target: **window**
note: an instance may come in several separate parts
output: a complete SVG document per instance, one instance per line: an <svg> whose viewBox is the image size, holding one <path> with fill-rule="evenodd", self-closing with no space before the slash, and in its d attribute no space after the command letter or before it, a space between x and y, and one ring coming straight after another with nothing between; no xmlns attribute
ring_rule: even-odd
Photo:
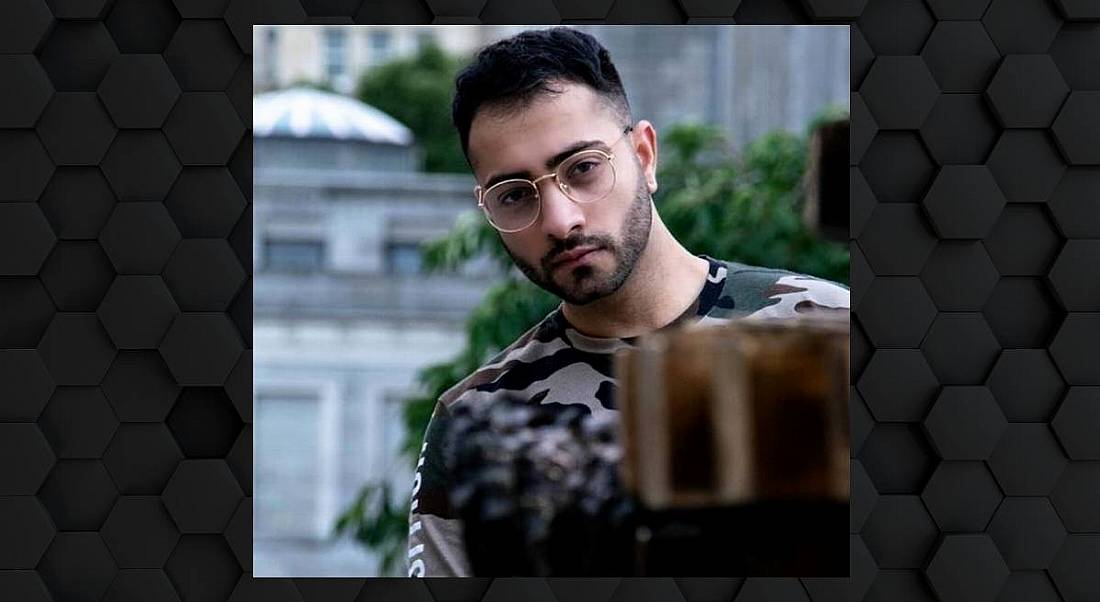
<svg viewBox="0 0 1100 602"><path fill-rule="evenodd" d="M392 52L392 37L391 32L383 30L370 31L369 37L370 55L370 60L374 63L381 63L390 59Z"/></svg>
<svg viewBox="0 0 1100 602"><path fill-rule="evenodd" d="M345 29L329 28L324 31L324 64L326 77L330 81L341 80L347 72L347 37Z"/></svg>
<svg viewBox="0 0 1100 602"><path fill-rule="evenodd" d="M387 273L394 275L412 275L419 274L422 269L422 253L419 243L413 242L392 242L387 245L386 256Z"/></svg>
<svg viewBox="0 0 1100 602"><path fill-rule="evenodd" d="M257 395L254 436L254 469L256 490L255 503L255 531L259 537L290 538L311 538L322 536L324 532L318 533L319 495L322 484L320 478L320 405L318 397L301 394L273 395Z"/></svg>
<svg viewBox="0 0 1100 602"><path fill-rule="evenodd" d="M324 268L324 243L319 240L291 240L267 239L264 243L264 265L266 269L274 271L290 271L297 272L318 271Z"/></svg>

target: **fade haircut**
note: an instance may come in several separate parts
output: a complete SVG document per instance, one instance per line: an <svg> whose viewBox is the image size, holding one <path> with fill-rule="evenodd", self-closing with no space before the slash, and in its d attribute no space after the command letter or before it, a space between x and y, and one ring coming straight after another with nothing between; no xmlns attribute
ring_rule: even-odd
<svg viewBox="0 0 1100 602"><path fill-rule="evenodd" d="M586 85L593 89L605 104L625 125L632 122L629 104L619 75L606 48L591 35L566 27L556 27L548 29L526 31L494 43L482 49L473 60L456 78L456 88L452 106L452 118L459 135L463 152L469 159L468 148L469 132L477 111L482 108L505 112L524 109L540 95L561 93L556 83L568 82Z"/></svg>

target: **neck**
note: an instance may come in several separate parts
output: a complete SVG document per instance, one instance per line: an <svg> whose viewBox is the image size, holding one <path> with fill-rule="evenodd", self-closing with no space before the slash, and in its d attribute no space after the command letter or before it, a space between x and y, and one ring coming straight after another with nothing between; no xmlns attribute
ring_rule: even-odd
<svg viewBox="0 0 1100 602"><path fill-rule="evenodd" d="M582 306L563 303L563 311L566 318L579 332L588 336L624 338L638 336L665 326L681 315L694 302L705 283L708 267L707 261L690 253L671 235L654 209L649 239L632 272L619 290L608 296Z"/></svg>

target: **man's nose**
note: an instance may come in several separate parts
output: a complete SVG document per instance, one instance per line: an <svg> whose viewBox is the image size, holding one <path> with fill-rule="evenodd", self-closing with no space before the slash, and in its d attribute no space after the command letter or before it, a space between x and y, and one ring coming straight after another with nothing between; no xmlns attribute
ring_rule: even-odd
<svg viewBox="0 0 1100 602"><path fill-rule="evenodd" d="M564 239L575 229L579 227L583 229L585 222L583 207L564 194L556 179L552 178L541 182L540 196L542 202L540 224L544 233L553 238Z"/></svg>

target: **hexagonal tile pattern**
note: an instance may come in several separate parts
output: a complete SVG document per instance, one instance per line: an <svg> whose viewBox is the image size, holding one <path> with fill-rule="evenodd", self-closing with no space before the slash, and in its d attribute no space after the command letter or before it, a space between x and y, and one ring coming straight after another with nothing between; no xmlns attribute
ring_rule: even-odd
<svg viewBox="0 0 1100 602"><path fill-rule="evenodd" d="M55 530L46 510L33 495L12 497L0 497L0 539L5 542L0 548L0 561L6 569L34 569L54 536Z"/></svg>
<svg viewBox="0 0 1100 602"><path fill-rule="evenodd" d="M55 17L59 19L101 19L109 2L108 0L45 0Z"/></svg>
<svg viewBox="0 0 1100 602"><path fill-rule="evenodd" d="M859 457L876 488L881 493L920 493L935 467L933 455L918 425L878 423L867 438Z"/></svg>
<svg viewBox="0 0 1100 602"><path fill-rule="evenodd" d="M292 579L253 579L251 575L243 574L234 590L228 599L228 602L244 602L254 600L269 600L273 602L304 602Z"/></svg>
<svg viewBox="0 0 1100 602"><path fill-rule="evenodd" d="M1000 504L1003 497L996 482L983 462L945 462L940 463L922 492L921 497L932 516L943 532L968 532L983 531Z"/></svg>
<svg viewBox="0 0 1100 602"><path fill-rule="evenodd" d="M928 0L928 3L934 14L940 21L955 20L979 20L989 5L990 0Z"/></svg>
<svg viewBox="0 0 1100 602"><path fill-rule="evenodd" d="M936 308L918 278L880 277L873 280L859 307L861 321L867 334L874 345L879 348L918 346L935 317Z"/></svg>
<svg viewBox="0 0 1100 602"><path fill-rule="evenodd" d="M183 533L219 533L224 529L243 496L243 492L224 460L206 459L181 461L164 490L162 498L169 512Z"/></svg>
<svg viewBox="0 0 1100 602"><path fill-rule="evenodd" d="M1100 515L1095 511L1100 505L1100 462L1082 462L1078 461L1069 463L1051 494L1051 499L1066 528L1071 532L1100 532Z"/></svg>
<svg viewBox="0 0 1100 602"><path fill-rule="evenodd" d="M94 311L105 294L114 274L114 269L97 241L63 241L58 243L42 267L40 277L58 309L62 311Z"/></svg>
<svg viewBox="0 0 1100 602"><path fill-rule="evenodd" d="M60 165L97 165L104 155L115 135L116 128L95 94L86 92L68 92L55 94L43 113L36 130L55 164Z"/></svg>
<svg viewBox="0 0 1100 602"><path fill-rule="evenodd" d="M1047 424L1021 423L1010 423L989 460L990 467L1006 495L1015 496L1044 496L1049 494L1060 476L1067 461Z"/></svg>
<svg viewBox="0 0 1100 602"><path fill-rule="evenodd" d="M245 128L225 94L220 92L191 92L183 94L169 115L163 130L176 153L185 165L226 165L244 133Z"/></svg>
<svg viewBox="0 0 1100 602"><path fill-rule="evenodd" d="M235 296L246 278L246 274L237 261L231 247L222 239L185 239L177 247L164 270L164 277L174 297L184 311L224 311Z"/></svg>
<svg viewBox="0 0 1100 602"><path fill-rule="evenodd" d="M165 205L183 236L189 238L226 238L232 231L246 206L246 201L226 168L194 167L184 169L165 201Z"/></svg>
<svg viewBox="0 0 1100 602"><path fill-rule="evenodd" d="M1002 352L989 376L987 384L1008 419L1012 421L1023 421L1040 422L1049 420L1064 391L1064 383L1046 351L1042 349L1015 349Z"/></svg>
<svg viewBox="0 0 1100 602"><path fill-rule="evenodd" d="M55 598L63 600L98 600L103 596L114 577L117 567L98 533L94 532L59 532L54 538L43 557L38 569L40 575Z"/></svg>
<svg viewBox="0 0 1100 602"><path fill-rule="evenodd" d="M54 245L56 239L48 223L37 206L32 203L0 203L0 272L8 276L32 276L36 274Z"/></svg>
<svg viewBox="0 0 1100 602"><path fill-rule="evenodd" d="M6 84L4 93L0 95L0 127L9 128L29 128L35 125L53 94L53 86L40 64L33 55L0 55L0 77Z"/></svg>
<svg viewBox="0 0 1100 602"><path fill-rule="evenodd" d="M224 457L235 441L242 425L235 409L221 387L189 387L183 391L167 419L167 423L182 451L189 458L216 458Z"/></svg>
<svg viewBox="0 0 1100 602"><path fill-rule="evenodd" d="M1046 134L1040 130L1005 130L990 155L988 165L1009 202L1044 202L1048 200L1062 177L1065 167L1062 159Z"/></svg>
<svg viewBox="0 0 1100 602"><path fill-rule="evenodd" d="M97 314L114 342L121 349L156 349L164 334L180 311L162 279L157 276L135 276L120 275L115 278L98 309Z"/></svg>
<svg viewBox="0 0 1100 602"><path fill-rule="evenodd" d="M0 166L0 201L34 201L39 198L53 174L55 167L37 135L31 130L0 130L0 155L6 158Z"/></svg>
<svg viewBox="0 0 1100 602"><path fill-rule="evenodd" d="M232 592L241 574L241 570L230 549L221 535L183 535L163 568L183 600L225 600ZM203 579L192 579L191 575L203 575Z"/></svg>
<svg viewBox="0 0 1100 602"><path fill-rule="evenodd" d="M807 0L803 3L812 18L826 20L851 19L858 18L866 6L867 0Z"/></svg>
<svg viewBox="0 0 1100 602"><path fill-rule="evenodd" d="M106 222L115 204L114 194L98 167L71 167L56 169L39 201L39 206L59 239L95 239Z"/></svg>
<svg viewBox="0 0 1100 602"><path fill-rule="evenodd" d="M969 385L982 383L996 360L1001 348L981 313L961 312L957 313L940 313L934 321L921 345L921 349L939 382L945 385Z"/></svg>
<svg viewBox="0 0 1100 602"><path fill-rule="evenodd" d="M994 110L1003 126L1014 128L1044 128L1050 126L1069 92L1069 88L1049 55L1010 55L1003 60L986 91Z"/></svg>
<svg viewBox="0 0 1100 602"><path fill-rule="evenodd" d="M55 454L60 458L100 458L119 424L118 420L99 387L59 387L50 399L38 423Z"/></svg>
<svg viewBox="0 0 1100 602"><path fill-rule="evenodd" d="M1031 498L1009 497L998 508L988 530L1009 567L1014 570L1035 569L1044 569L1048 567L1065 539L1066 532L1058 515L1048 498Z"/></svg>
<svg viewBox="0 0 1100 602"><path fill-rule="evenodd" d="M1091 23L1064 23L1049 50L1061 73L1073 90L1100 90L1100 73L1094 67L1094 63L1091 59L1100 49L1100 29Z"/></svg>
<svg viewBox="0 0 1100 602"><path fill-rule="evenodd" d="M0 591L3 591L14 599L27 602L52 602L52 598L38 574L33 571L8 571L0 572Z"/></svg>
<svg viewBox="0 0 1100 602"><path fill-rule="evenodd" d="M62 460L57 462L38 493L38 497L46 507L58 529L69 531L93 531L99 529L113 506L118 493L111 478L100 460Z"/></svg>
<svg viewBox="0 0 1100 602"><path fill-rule="evenodd" d="M1037 278L1003 277L998 282L984 308L985 319L1004 348L1041 348L1048 344L1062 318L1063 314L1042 280Z"/></svg>
<svg viewBox="0 0 1100 602"><path fill-rule="evenodd" d="M850 490L851 494L850 505L850 530L854 533L858 533L863 527L868 517L877 503L878 493L859 460L851 460L850 465Z"/></svg>
<svg viewBox="0 0 1100 602"><path fill-rule="evenodd" d="M850 171L850 237L854 239L859 237L866 223L877 204L875 197L861 171L853 166Z"/></svg>
<svg viewBox="0 0 1100 602"><path fill-rule="evenodd" d="M243 498L239 504L224 532L225 537L244 571L252 571L252 536L253 514L251 498Z"/></svg>
<svg viewBox="0 0 1100 602"><path fill-rule="evenodd" d="M933 158L940 164L960 164L979 165L985 162L1001 130L979 94L941 94L920 129L921 135Z"/></svg>
<svg viewBox="0 0 1100 602"><path fill-rule="evenodd" d="M98 88L98 93L115 124L121 128L161 128L180 94L180 89L167 65L159 54L125 54L114 61ZM139 97L131 92L139 88L143 91Z"/></svg>
<svg viewBox="0 0 1100 602"><path fill-rule="evenodd" d="M1072 313L1067 316L1051 344L1049 349L1051 354L1067 383L1071 385L1100 385L1100 370L1097 370L1095 359L1100 356L1100 313Z"/></svg>
<svg viewBox="0 0 1100 602"><path fill-rule="evenodd" d="M1007 425L1007 421L988 388L976 386L949 386L943 388L924 422L924 427L933 446L940 457L949 460L985 460L991 455Z"/></svg>
<svg viewBox="0 0 1100 602"><path fill-rule="evenodd" d="M187 19L208 18L218 18L222 17L229 0L173 0L174 5L181 16ZM337 0L337 3L343 2L345 5L348 0ZM358 0L352 0L352 3L358 4ZM322 4L326 3L322 0Z"/></svg>
<svg viewBox="0 0 1100 602"><path fill-rule="evenodd" d="M38 355L33 350L19 349L1 349L0 354L0 397L4 402L0 407L0 420L11 421L36 421L54 390L54 383Z"/></svg>
<svg viewBox="0 0 1100 602"><path fill-rule="evenodd" d="M926 222L920 207L914 204L882 203L874 209L859 239L859 244L876 275L883 276L917 275L937 243Z"/></svg>
<svg viewBox="0 0 1100 602"><path fill-rule="evenodd" d="M850 283L851 307L858 308L867 290L874 279L874 275L861 250L857 242L853 240L850 243L850 250L849 254L850 260Z"/></svg>
<svg viewBox="0 0 1100 602"><path fill-rule="evenodd" d="M942 92L980 92L985 89L996 68L1000 54L981 25L973 21L941 21L936 26L921 52L922 57Z"/></svg>
<svg viewBox="0 0 1100 602"><path fill-rule="evenodd" d="M1052 126L1052 131L1064 156L1070 164L1100 165L1100 153L1095 142L1100 136L1100 91L1077 91L1070 94L1054 122Z"/></svg>
<svg viewBox="0 0 1100 602"><path fill-rule="evenodd" d="M878 126L874 118L860 94L856 92L851 94L850 109L851 118L850 163L855 166L860 162L878 130Z"/></svg>
<svg viewBox="0 0 1100 602"><path fill-rule="evenodd" d="M1068 169L1056 189L1048 205L1057 225L1064 236L1071 238L1100 238L1100 212L1095 211L1095 198L1100 197L1100 168L1074 167Z"/></svg>
<svg viewBox="0 0 1100 602"><path fill-rule="evenodd" d="M756 600L782 600L786 602L809 602L809 598L804 588L794 580L762 577L748 577L732 602L750 602ZM638 599L644 591L653 592L656 588L650 589L641 581L624 580L609 600L617 602L628 599ZM505 582L501 581L499 585L492 583L484 598L490 602L511 599L519 595L518 582L505 588ZM672 591L662 591L664 597L672 597L677 590L672 582L666 582ZM630 592L627 596L618 592Z"/></svg>
<svg viewBox="0 0 1100 602"><path fill-rule="evenodd" d="M159 274L181 237L173 221L162 203L151 202L147 203L119 203L98 238L119 274Z"/></svg>
<svg viewBox="0 0 1100 602"><path fill-rule="evenodd" d="M115 347L94 314L88 313L58 313L54 317L38 345L38 351L56 383L62 385L95 385L101 381L116 353Z"/></svg>
<svg viewBox="0 0 1100 602"><path fill-rule="evenodd" d="M162 422L167 416L179 393L179 389L159 354L153 351L120 351L102 382L102 388L120 419L126 422Z"/></svg>
<svg viewBox="0 0 1100 602"><path fill-rule="evenodd" d="M940 171L923 200L923 205L935 230L942 238L979 239L988 235L1005 206L1006 200L988 168L981 166L945 166Z"/></svg>
<svg viewBox="0 0 1100 602"><path fill-rule="evenodd" d="M104 597L103 602L125 602L129 600L139 599L151 602L179 602L179 597L163 570L157 569L130 569L120 570Z"/></svg>
<svg viewBox="0 0 1100 602"><path fill-rule="evenodd" d="M982 23L1002 54L1038 54L1045 53L1058 32L1061 22L1050 3L1043 0L993 0L982 18Z"/></svg>
<svg viewBox="0 0 1100 602"><path fill-rule="evenodd" d="M13 0L0 4L0 53L32 53L38 48L43 38L53 24L53 18L47 5L40 0Z"/></svg>
<svg viewBox="0 0 1100 602"><path fill-rule="evenodd" d="M121 496L117 500L101 530L101 535L121 568L162 568L179 539L179 532L159 497L155 496Z"/></svg>
<svg viewBox="0 0 1100 602"><path fill-rule="evenodd" d="M864 542L880 568L915 568L921 566L935 543L939 532L933 520L929 515L919 497L912 495L887 495L881 497L867 521L861 533Z"/></svg>
<svg viewBox="0 0 1100 602"><path fill-rule="evenodd" d="M931 110L939 94L936 83L924 62L919 57L907 56L879 56L872 66L860 89L861 95L874 117L879 127L885 129L915 129L920 127Z"/></svg>
<svg viewBox="0 0 1100 602"><path fill-rule="evenodd" d="M1062 598L1045 571L1014 571L1010 575L997 602L1061 602Z"/></svg>
<svg viewBox="0 0 1100 602"><path fill-rule="evenodd" d="M1054 0L1061 13L1066 19L1073 20L1100 20L1100 8L1094 3L1087 0Z"/></svg>
<svg viewBox="0 0 1100 602"><path fill-rule="evenodd" d="M916 203L923 197L936 172L936 167L922 145L918 136L910 132L880 131L867 150L860 167L878 201L882 203Z"/></svg>
<svg viewBox="0 0 1100 602"><path fill-rule="evenodd" d="M171 0L115 0L107 17L106 24L118 46L124 53L160 53L165 50L180 21L179 15L172 4Z"/></svg>
<svg viewBox="0 0 1100 602"><path fill-rule="evenodd" d="M925 572L934 590L944 600L994 601L1009 577L1009 570L992 540L985 534L959 534L946 536L933 555Z"/></svg>
<svg viewBox="0 0 1100 602"><path fill-rule="evenodd" d="M179 161L161 132L152 130L122 130L116 137L101 165L104 172L120 201L159 201L164 199L182 168Z"/></svg>
<svg viewBox="0 0 1100 602"><path fill-rule="evenodd" d="M940 311L956 311L981 310L998 281L999 275L991 260L980 242L940 241L921 272L921 281Z"/></svg>
<svg viewBox="0 0 1100 602"><path fill-rule="evenodd" d="M912 0L868 0L857 22L868 43L877 55L902 55L918 53L933 28L934 20L923 2Z"/></svg>
<svg viewBox="0 0 1100 602"><path fill-rule="evenodd" d="M1096 560L1100 555L1100 535L1091 534L1089 535L1069 535L1050 566L1049 572L1063 597L1070 600L1086 600L1100 597L1100 573L1094 570Z"/></svg>
<svg viewBox="0 0 1100 602"><path fill-rule="evenodd" d="M858 385L859 390L877 421L885 422L920 421L926 413L939 388L939 383L920 352L909 349L878 349L865 369Z"/></svg>
<svg viewBox="0 0 1100 602"><path fill-rule="evenodd" d="M872 350L871 345L859 320L853 314L851 328L850 359L853 372L852 373L853 378L857 377L861 374L870 358Z"/></svg>
<svg viewBox="0 0 1100 602"><path fill-rule="evenodd" d="M133 495L159 495L181 459L182 455L168 429L162 424L132 424L124 423L119 426L103 457L103 461L122 494Z"/></svg>
<svg viewBox="0 0 1100 602"><path fill-rule="evenodd" d="M239 434L236 442L227 455L226 460L235 477L246 495L252 495L252 424L246 424Z"/></svg>
<svg viewBox="0 0 1100 602"><path fill-rule="evenodd" d="M224 383L243 350L239 335L232 324L224 314L210 313L182 313L174 322L160 346L160 351L171 371L181 385L208 386L219 386Z"/></svg>
<svg viewBox="0 0 1100 602"><path fill-rule="evenodd" d="M38 56L39 60L49 76L56 90L61 91L94 91L119 51L103 23L95 21L60 21L51 30Z"/></svg>
<svg viewBox="0 0 1100 602"><path fill-rule="evenodd" d="M1035 205L1010 205L1005 208L990 235L983 241L987 251L1002 276L1045 276L1049 267L1060 249L1062 242L1055 228L1043 207Z"/></svg>
<svg viewBox="0 0 1100 602"><path fill-rule="evenodd" d="M27 277L20 278L7 278L0 280L0 348L27 348L35 346L55 312L55 308L49 295L38 279Z"/></svg>
<svg viewBox="0 0 1100 602"><path fill-rule="evenodd" d="M225 22L218 20L186 20L179 26L164 53L164 57L182 89L186 91L222 91L228 86L242 60L243 56Z"/></svg>
<svg viewBox="0 0 1100 602"><path fill-rule="evenodd" d="M1065 397L1051 425L1070 458L1076 460L1100 460L1100 438L1093 436L1100 428L1100 387L1071 387Z"/></svg>
<svg viewBox="0 0 1100 602"><path fill-rule="evenodd" d="M858 25L849 26L850 38L850 88L853 92L858 89L875 59L875 55Z"/></svg>
<svg viewBox="0 0 1100 602"><path fill-rule="evenodd" d="M247 130L228 165L229 170L247 202L251 202L253 193L252 166L252 138L251 131ZM251 228L251 219L247 226ZM245 211L250 211L250 207Z"/></svg>
<svg viewBox="0 0 1100 602"><path fill-rule="evenodd" d="M253 397L252 393L253 375L253 368L252 357L250 353L243 353L225 384L224 389L241 419L245 422L252 422L253 410Z"/></svg>

